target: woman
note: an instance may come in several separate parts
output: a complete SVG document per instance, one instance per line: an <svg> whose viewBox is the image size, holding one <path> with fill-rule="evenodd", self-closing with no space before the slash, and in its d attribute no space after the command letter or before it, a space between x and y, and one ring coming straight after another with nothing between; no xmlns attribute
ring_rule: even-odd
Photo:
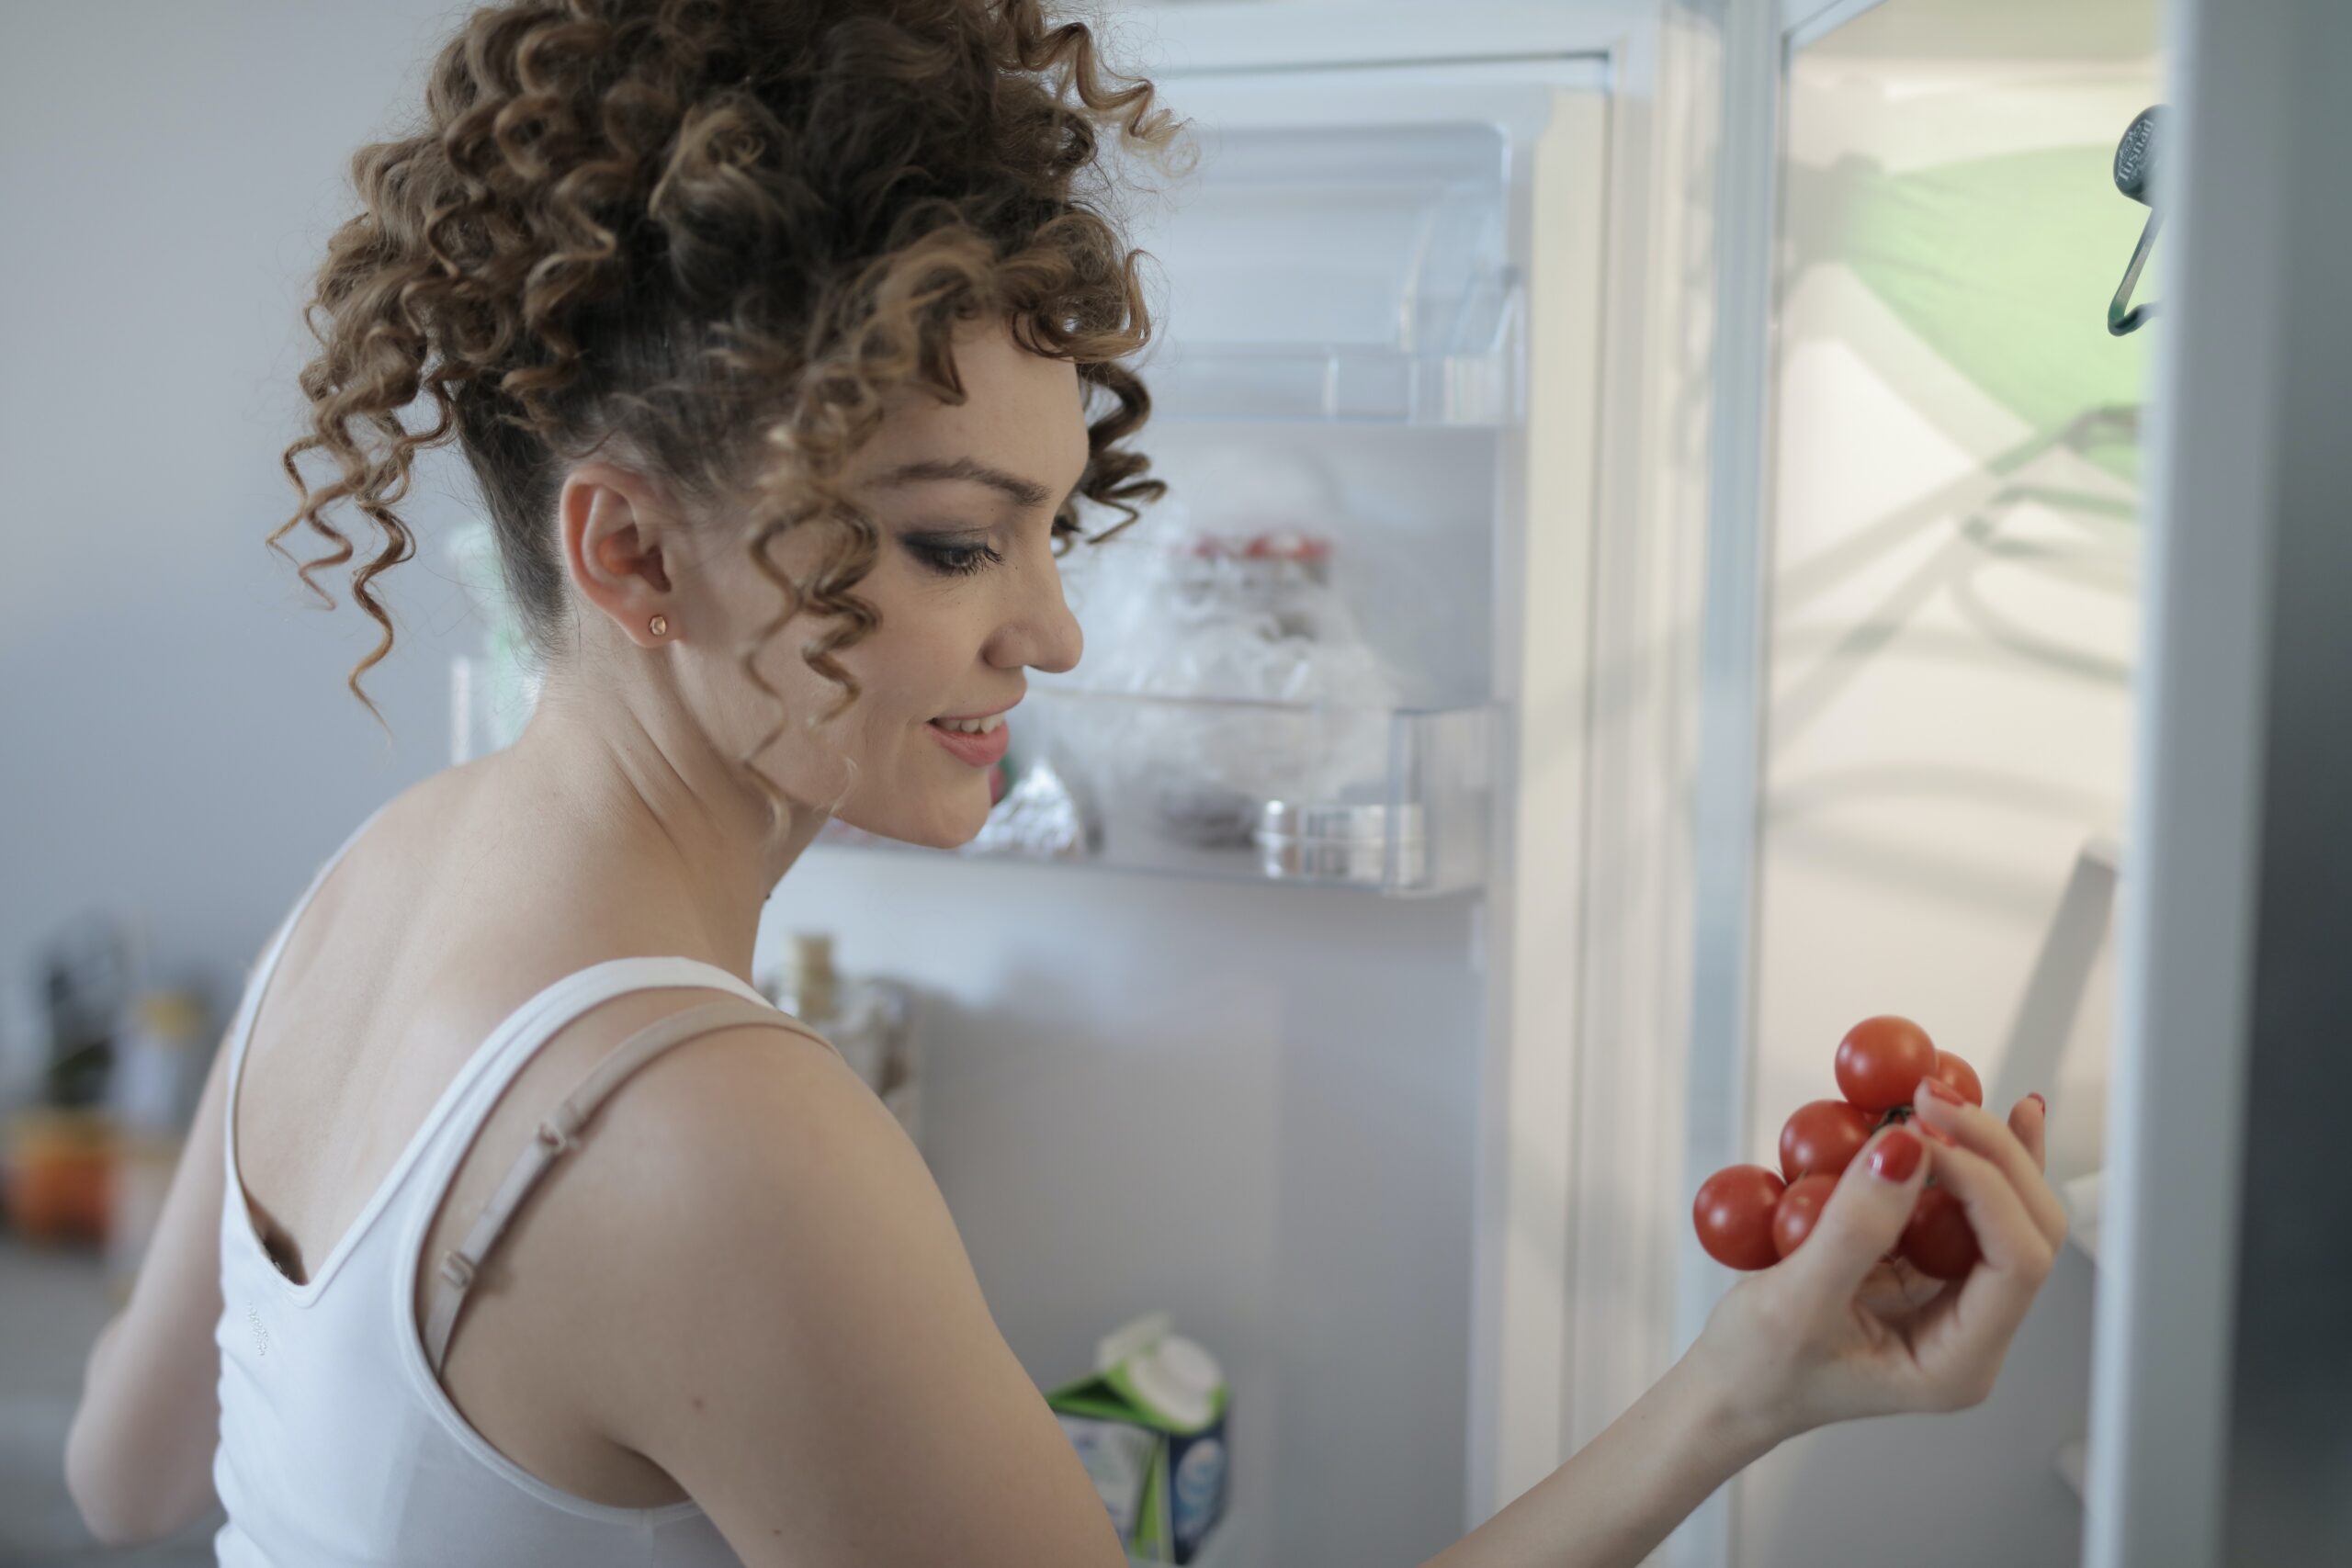
<svg viewBox="0 0 2352 1568"><path fill-rule="evenodd" d="M1081 652L1056 567L1080 501L1132 516L1159 487L1123 446L1148 403L1122 363L1148 332L1130 254L1103 213L1098 138L1151 153L1171 138L1148 85L1106 77L1082 28L1046 26L1032 0L548 0L478 10L436 60L423 128L356 158L364 211L335 234L315 298L311 433L286 455L305 525L330 545L301 574L355 558L326 509L347 499L381 535L352 586L384 634L357 678L392 641L370 580L411 552L398 502L417 447L455 433L496 525L507 585L547 670L542 699L517 744L404 790L329 857L260 960L216 1065L137 1292L94 1348L67 1468L85 1518L110 1541L159 1535L224 1502L223 1563L1114 1565L1120 1549L1084 1470L991 1321L937 1188L894 1119L824 1043L762 1002L747 982L760 905L830 813L887 836L945 847L973 836L990 804L967 731L1019 702L1026 669L1069 670ZM1980 1400L2064 1234L2040 1165L2040 1103L1996 1118L1932 1100L1855 1162L1803 1253L1731 1291L1689 1356L1592 1446L1437 1560L1451 1568L1634 1562L1712 1488L1781 1439L1829 1420ZM1915 1309L1882 1263L1929 1171L1962 1198L1984 1257L1965 1283ZM422 389L441 418L420 435L396 419ZM318 451L335 471L313 490L296 459Z"/></svg>

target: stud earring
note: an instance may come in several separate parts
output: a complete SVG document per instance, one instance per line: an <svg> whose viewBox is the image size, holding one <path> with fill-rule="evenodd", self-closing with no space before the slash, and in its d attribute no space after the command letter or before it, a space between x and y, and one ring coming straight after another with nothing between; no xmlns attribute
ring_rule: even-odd
<svg viewBox="0 0 2352 1568"><path fill-rule="evenodd" d="M668 629L666 616L658 614L650 617L649 624L649 629L653 636L660 637L665 635Z"/></svg>

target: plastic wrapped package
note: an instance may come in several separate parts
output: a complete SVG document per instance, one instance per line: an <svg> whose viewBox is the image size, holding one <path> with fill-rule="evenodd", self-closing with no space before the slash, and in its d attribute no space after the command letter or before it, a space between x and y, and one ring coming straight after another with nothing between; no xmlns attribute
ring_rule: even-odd
<svg viewBox="0 0 2352 1568"><path fill-rule="evenodd" d="M971 853L1009 853L1041 858L1069 858L1086 855L1090 846L1089 831L1081 804L1049 761L1040 759L1027 765L1002 798L997 802L980 832L964 849Z"/></svg>
<svg viewBox="0 0 2352 1568"><path fill-rule="evenodd" d="M1388 773L1388 711L1402 700L1399 678L1363 637L1330 572L1334 546L1328 534L1281 525L1245 534L1199 526L1181 507L1166 506L1131 535L1076 551L1065 561L1065 582L1089 649L1081 675L1068 683L1089 694L1200 699L1175 703L1073 703L1056 705L1048 742L1084 789L1108 803L1138 805L1169 838L1198 845L1247 844L1264 800L1280 797L1339 798L1377 790Z"/></svg>

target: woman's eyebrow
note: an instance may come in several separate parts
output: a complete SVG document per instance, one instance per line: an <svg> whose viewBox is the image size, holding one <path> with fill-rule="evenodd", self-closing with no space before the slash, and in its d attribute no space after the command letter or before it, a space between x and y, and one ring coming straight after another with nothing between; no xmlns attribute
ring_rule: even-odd
<svg viewBox="0 0 2352 1568"><path fill-rule="evenodd" d="M1024 507L1040 507L1053 498L1046 486L978 461L968 456L951 459L928 459L907 463L887 472L873 482L880 489L918 482L963 480L979 483L1000 491Z"/></svg>

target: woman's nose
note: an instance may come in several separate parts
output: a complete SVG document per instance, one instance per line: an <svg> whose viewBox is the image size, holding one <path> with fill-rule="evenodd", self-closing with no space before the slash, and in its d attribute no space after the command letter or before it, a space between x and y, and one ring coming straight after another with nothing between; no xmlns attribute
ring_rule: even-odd
<svg viewBox="0 0 2352 1568"><path fill-rule="evenodd" d="M996 640L992 661L1008 668L1032 667L1053 674L1073 670L1080 659L1083 643L1082 630L1066 603L1058 570L1048 558L1040 570L1030 573L1017 614Z"/></svg>

